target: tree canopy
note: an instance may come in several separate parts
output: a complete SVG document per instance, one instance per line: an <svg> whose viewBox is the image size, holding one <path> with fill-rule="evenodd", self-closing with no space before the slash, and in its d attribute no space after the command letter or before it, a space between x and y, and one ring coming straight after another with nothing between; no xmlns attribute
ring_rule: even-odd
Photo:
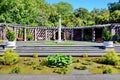
<svg viewBox="0 0 120 80"><path fill-rule="evenodd" d="M97 24L114 23L119 23L120 21L120 0L117 2L112 3L108 3L108 9L99 9L95 8L90 12L85 8L80 7L80 8L73 10L73 6L70 3L66 2L61 2L54 4L51 5L49 4L44 0L0 0L0 22L3 22L15 24L27 25L36 26L48 26L46 27L57 26L58 24L58 14L61 14L62 18L62 26L67 27L73 27L84 26Z"/></svg>

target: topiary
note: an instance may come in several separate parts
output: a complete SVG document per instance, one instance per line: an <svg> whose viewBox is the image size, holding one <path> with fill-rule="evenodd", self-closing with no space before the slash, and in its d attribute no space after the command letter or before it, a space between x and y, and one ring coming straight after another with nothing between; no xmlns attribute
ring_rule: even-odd
<svg viewBox="0 0 120 80"><path fill-rule="evenodd" d="M115 51L113 50L109 51L102 57L102 63L114 65L117 65L118 64L120 59L119 58L119 57Z"/></svg>
<svg viewBox="0 0 120 80"><path fill-rule="evenodd" d="M11 65L18 62L19 60L19 55L12 49L8 49L4 51L2 57L4 61L4 64L7 65Z"/></svg>

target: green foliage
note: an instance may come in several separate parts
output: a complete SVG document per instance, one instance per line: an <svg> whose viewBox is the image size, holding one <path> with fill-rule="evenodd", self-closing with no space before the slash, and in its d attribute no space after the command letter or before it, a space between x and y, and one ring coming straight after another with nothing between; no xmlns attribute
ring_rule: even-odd
<svg viewBox="0 0 120 80"><path fill-rule="evenodd" d="M18 24L26 25L37 26L57 26L58 24L58 14L59 12L62 16L62 25L66 27L86 26L88 25L99 24L107 23L112 22L119 22L119 18L118 12L116 16L114 12L115 11L120 10L120 4L119 2L109 3L108 5L108 9L110 10L104 9L92 9L94 10L90 12L86 9L81 7L73 11L73 8L71 4L67 2L62 2L62 1L58 3L50 5L44 0L10 0L9 1L5 0L1 0L0 3L0 22L4 22ZM111 11L111 16L110 14ZM110 18L110 22L109 20Z"/></svg>
<svg viewBox="0 0 120 80"><path fill-rule="evenodd" d="M92 65L94 63L91 61L83 61L82 64L85 65Z"/></svg>
<svg viewBox="0 0 120 80"><path fill-rule="evenodd" d="M86 35L85 36L85 40L92 40L92 36L88 34Z"/></svg>
<svg viewBox="0 0 120 80"><path fill-rule="evenodd" d="M46 59L48 63L48 66L53 67L51 66L60 67L66 67L72 63L72 56L68 56L61 54L54 54L56 55L48 56Z"/></svg>
<svg viewBox="0 0 120 80"><path fill-rule="evenodd" d="M28 41L32 40L33 36L32 34L28 34L27 36L27 40L30 40Z"/></svg>
<svg viewBox="0 0 120 80"><path fill-rule="evenodd" d="M112 22L116 23L119 23L120 21L120 10L117 10L111 13L110 22L114 23Z"/></svg>
<svg viewBox="0 0 120 80"><path fill-rule="evenodd" d="M115 42L115 43L119 43L120 41L120 34L116 34L115 37L116 37Z"/></svg>
<svg viewBox="0 0 120 80"><path fill-rule="evenodd" d="M54 6L56 9L58 14L59 13L63 15L68 14L73 12L73 8L72 5L67 2L60 2L56 4L51 5Z"/></svg>
<svg viewBox="0 0 120 80"><path fill-rule="evenodd" d="M68 68L57 68L59 69L56 69L52 72L56 73L61 74L66 74L68 70L66 69Z"/></svg>
<svg viewBox="0 0 120 80"><path fill-rule="evenodd" d="M114 12L116 10L120 10L120 6L119 8L120 4L120 0L119 2L110 3L108 4L108 8L110 12Z"/></svg>
<svg viewBox="0 0 120 80"><path fill-rule="evenodd" d="M4 61L4 64L9 65L11 65L17 63L19 60L19 55L12 49L6 49L3 53L2 57Z"/></svg>
<svg viewBox="0 0 120 80"><path fill-rule="evenodd" d="M106 64L117 65L118 64L120 59L119 58L119 57L115 51L113 50L106 52L106 54L104 55L102 59L102 63Z"/></svg>
<svg viewBox="0 0 120 80"><path fill-rule="evenodd" d="M9 41L14 41L15 39L15 32L13 31L9 28L8 27L7 25L6 27L7 31L6 32L6 37L8 40Z"/></svg>
<svg viewBox="0 0 120 80"><path fill-rule="evenodd" d="M104 74L108 74L112 73L112 69L110 67L106 67L104 68L102 73Z"/></svg>
<svg viewBox="0 0 120 80"><path fill-rule="evenodd" d="M43 68L43 66L39 65L35 65L34 67L33 65L33 70L42 70Z"/></svg>
<svg viewBox="0 0 120 80"><path fill-rule="evenodd" d="M33 57L35 58L38 58L38 53L33 53Z"/></svg>
<svg viewBox="0 0 120 80"><path fill-rule="evenodd" d="M18 36L19 38L23 38L23 29L21 27L19 30Z"/></svg>
<svg viewBox="0 0 120 80"><path fill-rule="evenodd" d="M82 58L88 58L88 54L86 53L85 52L82 56L84 57Z"/></svg>
<svg viewBox="0 0 120 80"><path fill-rule="evenodd" d="M105 26L103 33L102 38L104 41L110 41L112 38L112 34L111 36L110 30L109 32Z"/></svg>
<svg viewBox="0 0 120 80"><path fill-rule="evenodd" d="M21 72L21 68L19 67L16 67L12 68L12 69L10 73L15 74L17 74Z"/></svg>
<svg viewBox="0 0 120 80"><path fill-rule="evenodd" d="M79 67L75 66L74 69L82 70L86 70L88 68L85 66L77 66Z"/></svg>

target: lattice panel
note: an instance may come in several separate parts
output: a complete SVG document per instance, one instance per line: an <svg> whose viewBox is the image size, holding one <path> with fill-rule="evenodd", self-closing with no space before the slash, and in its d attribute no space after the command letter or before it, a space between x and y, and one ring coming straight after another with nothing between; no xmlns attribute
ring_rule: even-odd
<svg viewBox="0 0 120 80"><path fill-rule="evenodd" d="M36 33L37 36L37 40L45 40L45 30L43 29L38 29L36 30L37 34Z"/></svg>
<svg viewBox="0 0 120 80"><path fill-rule="evenodd" d="M52 39L53 35L53 31L51 30L47 30L47 39L50 40Z"/></svg>
<svg viewBox="0 0 120 80"><path fill-rule="evenodd" d="M34 33L35 31L34 30L36 29L32 28L30 30L30 34L34 35L33 36L33 40L35 35Z"/></svg>

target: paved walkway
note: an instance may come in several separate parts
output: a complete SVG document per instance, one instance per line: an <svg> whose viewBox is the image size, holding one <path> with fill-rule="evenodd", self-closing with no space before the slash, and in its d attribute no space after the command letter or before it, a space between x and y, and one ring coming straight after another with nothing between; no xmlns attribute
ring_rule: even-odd
<svg viewBox="0 0 120 80"><path fill-rule="evenodd" d="M19 75L15 74L9 75L5 75L1 74L0 76L0 80L120 80L120 75L116 74L116 75L109 74L108 76L107 74L105 75L101 74L97 75L99 74L95 75L90 75L92 74L86 75L77 75L79 74L71 75L34 75L36 74L32 75Z"/></svg>

